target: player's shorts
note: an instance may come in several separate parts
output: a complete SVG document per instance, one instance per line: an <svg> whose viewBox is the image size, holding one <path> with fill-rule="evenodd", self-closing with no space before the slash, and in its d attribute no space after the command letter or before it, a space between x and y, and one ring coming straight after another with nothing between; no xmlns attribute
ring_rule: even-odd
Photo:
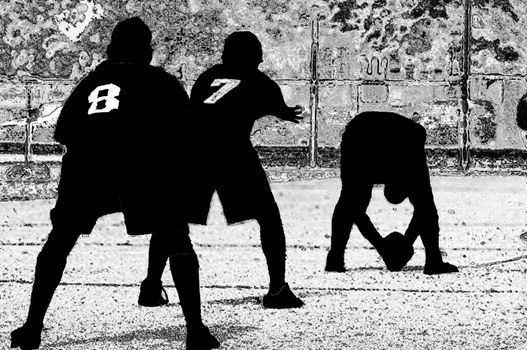
<svg viewBox="0 0 527 350"><path fill-rule="evenodd" d="M110 165L93 162L86 158L66 154L63 159L61 174L58 190L58 196L55 207L51 211L51 219L54 228L72 231L76 234L90 234L99 217L113 213L122 212L128 234L136 235L165 232L188 232L186 212L184 208L185 203L172 195L171 191L163 192L161 187L149 182L129 181L113 170Z"/></svg>
<svg viewBox="0 0 527 350"><path fill-rule="evenodd" d="M251 153L246 153L241 157L221 157L221 159L214 159L210 156L208 163L201 158L196 164L194 175L191 184L189 211L190 223L206 225L211 201L215 190L220 200L227 223L232 224L247 220L256 219L275 205L274 197L271 190L268 179L256 152L253 149Z"/></svg>

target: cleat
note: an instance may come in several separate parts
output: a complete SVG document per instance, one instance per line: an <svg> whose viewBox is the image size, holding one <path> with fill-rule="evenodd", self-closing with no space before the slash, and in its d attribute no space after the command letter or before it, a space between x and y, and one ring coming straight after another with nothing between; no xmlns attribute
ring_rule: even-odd
<svg viewBox="0 0 527 350"><path fill-rule="evenodd" d="M263 298L263 306L266 308L280 309L291 308L298 308L303 306L304 302L293 294L289 287L287 283L282 287L278 293L274 294L268 292Z"/></svg>
<svg viewBox="0 0 527 350"><path fill-rule="evenodd" d="M336 255L330 251L327 256L326 261L325 271L330 272L346 272L343 255L336 256L338 255Z"/></svg>
<svg viewBox="0 0 527 350"><path fill-rule="evenodd" d="M208 328L204 325L200 325L196 327L187 327L186 350L207 350L219 348L220 344L218 340L211 334Z"/></svg>
<svg viewBox="0 0 527 350"><path fill-rule="evenodd" d="M24 324L23 326L11 332L11 342L10 347L15 348L20 347L21 350L29 350L38 349L40 345L41 341L41 334L43 326L37 327L30 327Z"/></svg>
<svg viewBox="0 0 527 350"><path fill-rule="evenodd" d="M404 236L400 233L394 231L387 236L383 238L383 241L381 251L379 252L388 270L392 272L400 271L404 268L414 255L414 250L412 245L407 242Z"/></svg>
<svg viewBox="0 0 527 350"><path fill-rule="evenodd" d="M456 266L449 263L441 262L442 263L434 264L425 264L424 270L424 274L431 275L442 274L459 272L458 268Z"/></svg>
<svg viewBox="0 0 527 350"><path fill-rule="evenodd" d="M144 280L141 284L139 297L138 300L138 304L142 306L149 307L154 307L166 305L168 302L168 297L166 291L163 287L161 281L151 282Z"/></svg>

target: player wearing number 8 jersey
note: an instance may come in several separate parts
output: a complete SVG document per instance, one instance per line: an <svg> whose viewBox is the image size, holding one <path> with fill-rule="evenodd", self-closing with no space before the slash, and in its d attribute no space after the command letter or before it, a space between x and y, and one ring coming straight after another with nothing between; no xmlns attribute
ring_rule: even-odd
<svg viewBox="0 0 527 350"><path fill-rule="evenodd" d="M253 147L250 138L253 125L256 120L267 115L273 115L287 121L298 122L302 111L301 106L287 107L278 85L257 68L262 61L262 50L260 42L255 35L249 32L234 32L226 39L222 58L223 64L215 65L200 75L193 87L191 94L191 100L194 158L192 195L189 205L191 223L206 224L212 196L216 190L222 204L225 217L229 224L256 218L260 226L262 248L267 261L270 280L269 292L263 299L263 307L276 308L302 307L303 302L292 293L285 281L285 237L279 211L257 153ZM156 263L151 259L147 280L160 280L163 262ZM149 293L143 291L144 301L149 302Z"/></svg>
<svg viewBox="0 0 527 350"><path fill-rule="evenodd" d="M176 78L162 70L149 65L152 55L150 29L137 17L119 23L114 30L108 50L108 60L103 62L90 74L81 81L64 104L55 131L55 139L68 147L63 159L57 202L51 213L52 230L38 257L28 317L24 326L12 332L11 346L26 349L38 349L45 314L65 268L67 257L81 234L89 234L100 216L116 212L123 212L127 232L132 235L152 234L151 245L163 259L169 258L172 273L187 325L187 349L215 349L220 345L201 321L198 261L189 238L185 205L187 194L184 186L187 179L184 171L169 172L164 165L167 160L175 155L185 164L188 136L190 124L188 96Z"/></svg>

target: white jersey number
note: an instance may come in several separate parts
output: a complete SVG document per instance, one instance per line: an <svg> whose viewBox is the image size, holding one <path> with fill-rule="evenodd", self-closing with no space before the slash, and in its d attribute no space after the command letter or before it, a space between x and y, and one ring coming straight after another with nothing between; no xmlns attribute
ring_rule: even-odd
<svg viewBox="0 0 527 350"><path fill-rule="evenodd" d="M204 103L209 104L214 104L225 95L236 87L240 84L240 80L232 79L216 79L212 82L211 87L222 86L217 91L205 100Z"/></svg>
<svg viewBox="0 0 527 350"><path fill-rule="evenodd" d="M89 95L88 100L91 104L88 111L88 115L99 113L107 113L115 109L119 109L119 100L116 98L119 96L121 88L116 85L112 84L106 84L98 87L93 90ZM103 95L99 95L104 91L107 91L107 93ZM104 106L100 107L100 102L104 102Z"/></svg>

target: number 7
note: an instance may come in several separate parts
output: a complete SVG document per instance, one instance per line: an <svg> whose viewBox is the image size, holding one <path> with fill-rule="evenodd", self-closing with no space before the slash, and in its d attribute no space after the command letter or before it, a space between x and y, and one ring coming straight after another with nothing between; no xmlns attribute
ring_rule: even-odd
<svg viewBox="0 0 527 350"><path fill-rule="evenodd" d="M240 84L240 80L234 79L216 79L212 82L211 87L220 86L222 87L205 100L204 103L209 104L214 104L225 95L236 87Z"/></svg>

